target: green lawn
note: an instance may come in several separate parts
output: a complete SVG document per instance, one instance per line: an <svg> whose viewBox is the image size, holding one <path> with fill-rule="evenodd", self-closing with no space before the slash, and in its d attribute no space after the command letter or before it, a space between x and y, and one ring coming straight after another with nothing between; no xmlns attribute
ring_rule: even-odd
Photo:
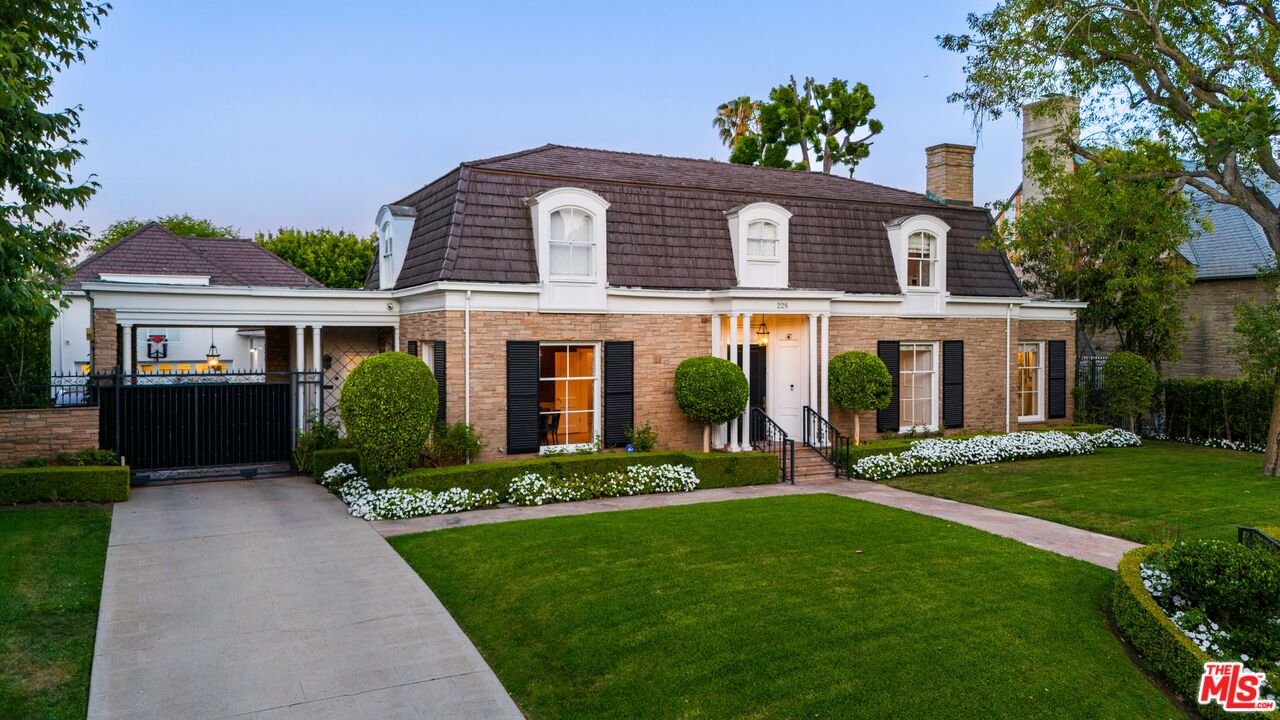
<svg viewBox="0 0 1280 720"><path fill-rule="evenodd" d="M1168 718L1181 716L1135 667L1107 627L1103 604L1113 577L1109 571L945 521L828 494L759 499L469 527L395 538L391 541L447 606L532 720L567 718Z"/></svg>
<svg viewBox="0 0 1280 720"><path fill-rule="evenodd" d="M84 718L87 710L90 672L110 523L110 508L72 507L64 508L0 508L0 718Z"/></svg>
<svg viewBox="0 0 1280 720"><path fill-rule="evenodd" d="M953 468L941 474L904 477L887 483L908 490L1042 518L1144 543L1162 540L1170 537L1235 539L1237 525L1280 525L1280 480L1262 474L1262 455L1214 449L1178 443L1145 441L1142 447L1103 450L1094 455Z"/></svg>

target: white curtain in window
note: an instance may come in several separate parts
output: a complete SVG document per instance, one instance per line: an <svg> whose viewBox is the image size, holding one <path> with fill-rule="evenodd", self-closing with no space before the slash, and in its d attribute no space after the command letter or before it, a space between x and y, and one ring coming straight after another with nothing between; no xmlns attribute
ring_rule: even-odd
<svg viewBox="0 0 1280 720"><path fill-rule="evenodd" d="M551 275L588 277L592 275L592 251L593 218L589 213L577 208L563 208L552 213L550 217L549 239L550 259L549 257Z"/></svg>
<svg viewBox="0 0 1280 720"><path fill-rule="evenodd" d="M772 258L777 256L778 240L778 228L776 224L768 221L754 221L749 224L747 238L747 255L757 257L768 257Z"/></svg>

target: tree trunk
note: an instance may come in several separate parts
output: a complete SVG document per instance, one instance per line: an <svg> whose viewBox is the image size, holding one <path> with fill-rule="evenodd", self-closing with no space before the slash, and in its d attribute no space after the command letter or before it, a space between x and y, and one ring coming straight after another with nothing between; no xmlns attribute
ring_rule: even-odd
<svg viewBox="0 0 1280 720"><path fill-rule="evenodd" d="M859 412L855 410L854 413L854 445L860 445L860 421Z"/></svg>
<svg viewBox="0 0 1280 720"><path fill-rule="evenodd" d="M1264 472L1270 477L1280 477L1280 385L1273 389L1271 414L1265 453Z"/></svg>
<svg viewBox="0 0 1280 720"><path fill-rule="evenodd" d="M703 446L703 452L710 452L710 441L711 425L707 424L709 425L704 425Z"/></svg>

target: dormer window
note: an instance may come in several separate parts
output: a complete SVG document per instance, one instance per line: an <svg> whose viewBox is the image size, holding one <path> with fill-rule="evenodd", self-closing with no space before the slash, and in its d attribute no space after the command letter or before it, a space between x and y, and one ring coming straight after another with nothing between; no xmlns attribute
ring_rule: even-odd
<svg viewBox="0 0 1280 720"><path fill-rule="evenodd" d="M394 241L390 223L383 223L380 235L380 275L385 278L391 278L393 273Z"/></svg>
<svg viewBox="0 0 1280 720"><path fill-rule="evenodd" d="M789 284L789 222L793 214L779 205L767 202L758 202L734 208L726 212L734 257L738 286L756 288L787 288Z"/></svg>
<svg viewBox="0 0 1280 720"><path fill-rule="evenodd" d="M748 225L747 242L747 256L752 259L776 259L778 254L778 225L773 222L762 220L752 222Z"/></svg>
<svg viewBox="0 0 1280 720"><path fill-rule="evenodd" d="M568 207L551 212L549 220L549 275L554 277L590 278L594 275L593 268L594 241L593 232L594 217L586 211L575 207Z"/></svg>
<svg viewBox="0 0 1280 720"><path fill-rule="evenodd" d="M411 206L387 205L381 208L375 221L375 226L378 230L378 253L379 289L393 289L397 284L399 275L404 262L415 222L416 212Z"/></svg>
<svg viewBox="0 0 1280 720"><path fill-rule="evenodd" d="M908 238L907 249L907 287L929 289L934 288L934 266L936 259L937 237L930 232L920 231L911 234Z"/></svg>
<svg viewBox="0 0 1280 720"><path fill-rule="evenodd" d="M543 191L525 200L531 211L531 220L540 280L540 294L539 307L544 310L601 311L607 309L607 248L606 233L609 202L594 192L583 188L561 187Z"/></svg>

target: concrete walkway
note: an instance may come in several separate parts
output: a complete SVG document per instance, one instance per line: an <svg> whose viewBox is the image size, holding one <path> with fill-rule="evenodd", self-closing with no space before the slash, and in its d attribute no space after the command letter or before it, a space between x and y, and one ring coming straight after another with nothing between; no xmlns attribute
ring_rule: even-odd
<svg viewBox="0 0 1280 720"><path fill-rule="evenodd" d="M1031 517L914 493L863 480L804 481L796 485L765 485L596 500L531 507L512 507L372 523L382 535L391 536L456 527L529 519L578 515L601 512L673 506L751 498L818 493L836 494L940 518L1017 540L1031 546L1089 562L1114 571L1122 555L1139 545L1129 541Z"/></svg>
<svg viewBox="0 0 1280 720"><path fill-rule="evenodd" d="M137 488L129 502L115 506L99 617L88 714L89 720L212 718L378 720L489 718L518 718L522 716L489 667L431 591L366 522L350 517L341 502L304 477Z"/></svg>

